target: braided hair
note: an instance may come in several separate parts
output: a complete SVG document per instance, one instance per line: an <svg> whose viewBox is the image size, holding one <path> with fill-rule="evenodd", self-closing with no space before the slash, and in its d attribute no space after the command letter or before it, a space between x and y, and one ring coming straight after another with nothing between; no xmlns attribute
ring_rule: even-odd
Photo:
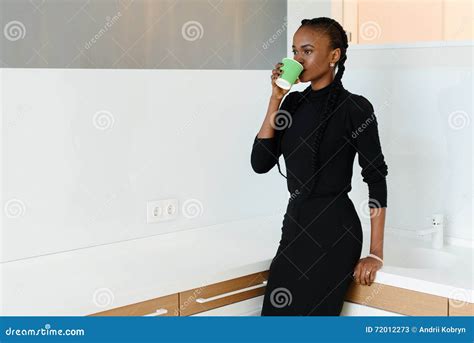
<svg viewBox="0 0 474 343"><path fill-rule="evenodd" d="M311 19L302 19L300 27L310 27L327 35L329 39L331 49L341 48L341 56L337 64L337 71L335 78L331 84L326 104L321 119L321 123L317 127L314 140L312 146L314 151L312 164L314 175L313 187L316 185L318 173L317 169L320 161L319 156L319 150L324 132L330 117L333 113L343 86L341 80L345 69L344 64L347 58L346 53L348 46L347 34L342 27L336 20L326 17L320 17ZM310 85L302 92L297 92L298 97L287 111L293 116L302 102L312 90ZM281 139L282 135L280 135L277 148L279 157L281 149ZM287 178L281 171L279 162L277 158L278 169L281 175Z"/></svg>

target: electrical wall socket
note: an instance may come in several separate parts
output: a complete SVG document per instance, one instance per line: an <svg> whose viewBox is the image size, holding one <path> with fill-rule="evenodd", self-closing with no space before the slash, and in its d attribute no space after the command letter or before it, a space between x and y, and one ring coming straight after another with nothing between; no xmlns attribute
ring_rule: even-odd
<svg viewBox="0 0 474 343"><path fill-rule="evenodd" d="M178 199L167 199L165 200L161 200L151 201L147 202L147 223L152 223L170 220L175 219L178 215Z"/></svg>

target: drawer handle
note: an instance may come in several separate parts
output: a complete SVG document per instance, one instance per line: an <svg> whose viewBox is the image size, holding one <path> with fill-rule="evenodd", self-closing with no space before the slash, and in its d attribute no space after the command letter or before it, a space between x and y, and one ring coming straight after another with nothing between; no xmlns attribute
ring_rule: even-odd
<svg viewBox="0 0 474 343"><path fill-rule="evenodd" d="M226 297L232 295L241 293L246 291L263 287L267 285L267 280L266 280L262 282L262 283L237 290L207 298L200 298L196 299L196 302L200 303L204 303L212 301Z"/></svg>
<svg viewBox="0 0 474 343"><path fill-rule="evenodd" d="M162 315L168 313L168 310L164 308L161 308L152 313L144 315L145 316L157 316Z"/></svg>

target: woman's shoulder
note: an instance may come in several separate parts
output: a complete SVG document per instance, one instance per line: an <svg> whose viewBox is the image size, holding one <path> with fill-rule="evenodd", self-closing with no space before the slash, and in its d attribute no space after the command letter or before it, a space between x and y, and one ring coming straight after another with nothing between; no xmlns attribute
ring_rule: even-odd
<svg viewBox="0 0 474 343"><path fill-rule="evenodd" d="M285 97L284 100L288 99L288 101L292 101L302 96L303 91L291 91L293 92L288 92Z"/></svg>
<svg viewBox="0 0 474 343"><path fill-rule="evenodd" d="M349 91L344 89L342 97L345 99L342 99L346 105L347 110L355 115L370 115L374 113L374 108L370 100L365 96L359 94L353 93Z"/></svg>
<svg viewBox="0 0 474 343"><path fill-rule="evenodd" d="M294 91L286 94L282 101L280 108L281 109L291 109L293 106L298 100L302 95L300 94L303 93L298 91Z"/></svg>

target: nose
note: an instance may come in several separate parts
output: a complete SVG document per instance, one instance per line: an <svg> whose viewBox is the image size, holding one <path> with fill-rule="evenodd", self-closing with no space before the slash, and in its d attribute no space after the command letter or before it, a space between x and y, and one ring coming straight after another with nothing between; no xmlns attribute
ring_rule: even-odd
<svg viewBox="0 0 474 343"><path fill-rule="evenodd" d="M296 62L297 61L304 66L303 61L303 59L302 58L298 56L298 57L295 58Z"/></svg>

